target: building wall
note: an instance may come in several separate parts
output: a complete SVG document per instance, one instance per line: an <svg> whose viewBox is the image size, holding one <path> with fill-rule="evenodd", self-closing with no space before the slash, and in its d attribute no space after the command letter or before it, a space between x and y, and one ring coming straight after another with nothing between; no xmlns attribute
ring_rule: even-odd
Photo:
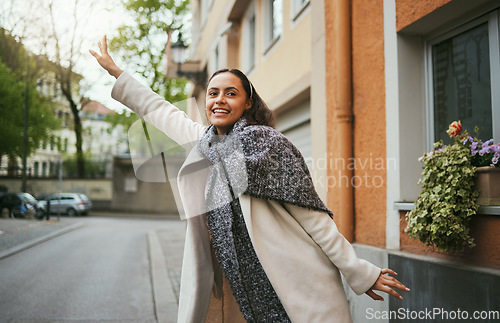
<svg viewBox="0 0 500 323"><path fill-rule="evenodd" d="M381 247L385 246L386 171L387 163L386 158L385 86L384 53L383 1L379 0L371 1L352 1L352 52L354 135L354 157L356 161L355 176L354 206L355 210L355 242Z"/></svg>
<svg viewBox="0 0 500 323"><path fill-rule="evenodd" d="M112 186L113 198L111 204L111 209L115 211L140 212L146 212L168 214L179 214L179 210L177 206L172 187L164 173L161 159L151 159L148 164L145 164L143 170L137 169L140 174L135 173L131 158L125 157L114 157L113 164L113 179ZM180 168L182 162L177 159L171 159L167 157L166 164L170 167L174 167L176 171L173 171L171 177L174 178ZM162 176L166 177L162 180L158 178Z"/></svg>
<svg viewBox="0 0 500 323"><path fill-rule="evenodd" d="M82 193L88 196L93 202L97 201L110 202L112 198L112 184L111 179L75 179L67 180L63 179L61 183L57 179L41 178L29 178L27 181L27 193L29 193L35 197L61 192L71 192ZM15 178L0 178L0 186L6 186L9 192L21 192L21 179Z"/></svg>
<svg viewBox="0 0 500 323"><path fill-rule="evenodd" d="M339 131L339 126L342 121L337 115L339 82L346 82L338 78L340 65L336 60L338 46L336 42L338 29L336 22L335 2L325 2L326 46L326 76L327 136L329 140L327 152L331 167L329 167L328 205L334 212L344 201L340 200L339 190L348 185L354 186L354 204L355 216L354 241L381 247L385 246L386 173L385 120L384 52L383 1L351 1L351 17L352 85L353 130L352 135L353 153L347 160L339 154L339 140L346 140ZM353 168L353 177L348 179L339 173L345 168ZM344 229L340 223L339 230Z"/></svg>
<svg viewBox="0 0 500 323"><path fill-rule="evenodd" d="M352 157L358 163L353 172L354 247L358 255L381 267L394 268L399 274L399 278L412 289L403 302L384 295L389 302L379 303L356 295L346 286L346 291L355 323L367 321L367 311L395 311L399 309L420 310L441 306L445 310L455 310L464 300L456 296L471 288L477 288L482 296L467 300L467 310L498 310L496 293L490 294L490 286L496 286L500 281L497 232L500 221L498 210L482 208L489 214L480 213L471 221L471 234L475 239L476 247L461 254L435 250L408 236L404 231L406 225L403 209L398 210L397 201L415 201L420 190L417 184L422 168L417 159L428 148L425 81L426 40L484 15L498 10L499 4L494 1L431 0L427 1L392 0L368 1L350 1L352 82ZM341 67L338 60L338 41L341 36L336 9L341 0L324 2L325 25L327 153L330 163L328 174L337 183L345 184L339 176L337 158L342 155L340 142L351 136L341 131L342 124L349 117L340 118L339 87L345 80L340 79ZM328 207L335 211L343 202L338 185L328 185ZM369 321L388 322L388 318ZM342 233L347 229L338 225ZM377 181L367 183L366 179ZM484 283L476 285L477 280Z"/></svg>
<svg viewBox="0 0 500 323"><path fill-rule="evenodd" d="M443 0L423 1L401 0L396 0L396 20L397 30L400 30L405 27L427 15L433 12L453 0Z"/></svg>
<svg viewBox="0 0 500 323"><path fill-rule="evenodd" d="M271 109L277 109L281 108L283 104L292 99L291 95L299 91L307 89L310 84L310 74L312 61L311 40L311 16L308 12L302 16L299 21L292 25L289 14L290 10L290 1L283 1L283 33L278 41L269 51L264 54L264 41L262 38L264 22L263 24L263 14L257 16L257 54L256 68L248 74L261 96L268 104ZM263 1L257 1L257 12L263 12Z"/></svg>

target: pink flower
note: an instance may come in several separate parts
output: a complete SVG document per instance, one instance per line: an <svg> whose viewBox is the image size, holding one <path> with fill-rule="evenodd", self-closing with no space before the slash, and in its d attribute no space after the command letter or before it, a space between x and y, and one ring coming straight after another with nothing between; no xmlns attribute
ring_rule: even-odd
<svg viewBox="0 0 500 323"><path fill-rule="evenodd" d="M446 131L451 139L452 138L459 136L462 131L462 127L460 119L459 121L455 121L453 122L449 125L449 129Z"/></svg>

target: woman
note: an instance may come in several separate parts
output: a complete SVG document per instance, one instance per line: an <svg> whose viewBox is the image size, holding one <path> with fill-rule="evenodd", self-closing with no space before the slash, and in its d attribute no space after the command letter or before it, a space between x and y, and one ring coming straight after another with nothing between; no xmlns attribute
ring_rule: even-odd
<svg viewBox="0 0 500 323"><path fill-rule="evenodd" d="M105 35L99 46L102 55L89 51L104 69L117 80L112 92L113 97L127 106L189 150L189 154L178 175L179 190L187 218L187 227L179 306L178 322L202 322L221 317L230 322L350 322L351 318L341 279L340 271L356 294L365 293L375 300L384 300L374 290L383 291L397 298L403 299L393 288L409 291L403 284L386 274L397 274L390 269L381 269L357 257L350 243L338 232L331 213L316 194L308 171L300 152L282 135L272 128L272 114L245 75L237 70L220 70L209 79L206 95L206 113L211 126L207 127L192 121L182 112L122 71L108 55Z"/></svg>

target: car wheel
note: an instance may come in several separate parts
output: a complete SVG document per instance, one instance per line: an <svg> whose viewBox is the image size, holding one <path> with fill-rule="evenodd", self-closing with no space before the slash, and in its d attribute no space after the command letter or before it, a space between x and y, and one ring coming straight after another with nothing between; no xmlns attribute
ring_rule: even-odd
<svg viewBox="0 0 500 323"><path fill-rule="evenodd" d="M66 214L67 212L68 216L72 217L76 215L77 214L75 209L71 208L68 208Z"/></svg>
<svg viewBox="0 0 500 323"><path fill-rule="evenodd" d="M44 218L45 216L45 211L42 209L38 209L36 213L36 218L40 220Z"/></svg>
<svg viewBox="0 0 500 323"><path fill-rule="evenodd" d="M1 210L1 217L4 218L9 218L10 216L10 212L9 208L5 207L4 206Z"/></svg>
<svg viewBox="0 0 500 323"><path fill-rule="evenodd" d="M25 215L19 206L16 206L12 208L10 212L10 217L13 218L22 218L26 217L26 213Z"/></svg>

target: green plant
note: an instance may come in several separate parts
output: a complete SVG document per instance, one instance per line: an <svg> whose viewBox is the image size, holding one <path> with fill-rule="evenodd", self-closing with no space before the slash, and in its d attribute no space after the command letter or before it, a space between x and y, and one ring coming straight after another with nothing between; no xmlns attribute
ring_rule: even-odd
<svg viewBox="0 0 500 323"><path fill-rule="evenodd" d="M469 234L469 223L471 218L477 211L478 207L477 200L478 194L475 190L474 182L476 168L472 163L472 155L469 147L464 144L464 139L469 137L467 132L460 135L462 125L453 123L450 127L454 126L452 133L448 132L454 143L446 146L441 142L434 143L434 149L419 159L424 163L422 175L418 183L422 185L422 190L415 204L415 208L406 215L407 225L405 231L412 237L418 239L429 246L434 246L442 250L463 251L465 247L473 247L474 243Z"/></svg>

